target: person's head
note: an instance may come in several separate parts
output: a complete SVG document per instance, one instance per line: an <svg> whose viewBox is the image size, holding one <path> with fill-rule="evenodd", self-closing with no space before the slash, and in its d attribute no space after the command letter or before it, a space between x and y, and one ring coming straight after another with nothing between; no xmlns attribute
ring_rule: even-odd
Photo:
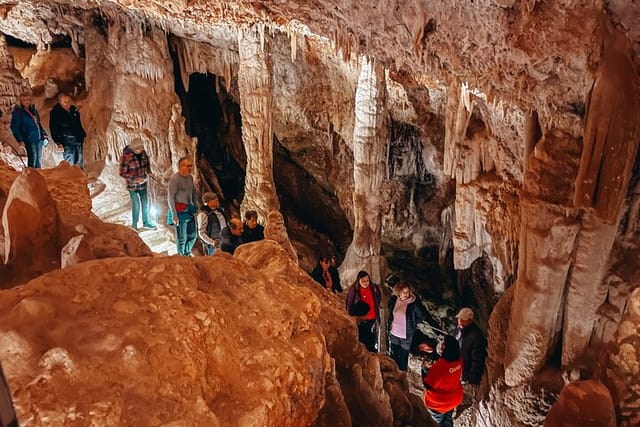
<svg viewBox="0 0 640 427"><path fill-rule="evenodd" d="M364 271L360 271L357 276L356 281L356 285L357 283L360 287L367 288L370 284L370 277L368 273Z"/></svg>
<svg viewBox="0 0 640 427"><path fill-rule="evenodd" d="M257 227L258 221L258 215L256 211L254 210L250 210L245 213L245 220L246 224L249 229L253 229Z"/></svg>
<svg viewBox="0 0 640 427"><path fill-rule="evenodd" d="M63 109L67 111L69 111L69 110L71 106L71 98L68 94L64 93L60 93L58 96L58 102Z"/></svg>
<svg viewBox="0 0 640 427"><path fill-rule="evenodd" d="M231 234L235 236L241 236L243 231L243 224L241 220L237 218L234 218L229 221L229 229Z"/></svg>
<svg viewBox="0 0 640 427"><path fill-rule="evenodd" d="M190 175L193 167L193 164L189 157L183 157L179 159L178 166L179 166L178 171L181 176L185 176Z"/></svg>
<svg viewBox="0 0 640 427"><path fill-rule="evenodd" d="M413 296L413 293L411 288L409 284L405 282L399 282L394 286L393 290L393 294L397 296L399 300L404 301L408 300L409 299Z"/></svg>
<svg viewBox="0 0 640 427"><path fill-rule="evenodd" d="M450 361L456 361L460 359L460 350L458 342L452 335L447 335L438 340L437 351L445 360Z"/></svg>
<svg viewBox="0 0 640 427"><path fill-rule="evenodd" d="M203 204L207 206L211 209L217 209L220 205L219 199L217 194L214 192L207 192L202 195Z"/></svg>
<svg viewBox="0 0 640 427"><path fill-rule="evenodd" d="M319 259L319 265L321 266L322 270L323 271L327 271L329 268L331 264L331 258L329 255L323 254Z"/></svg>
<svg viewBox="0 0 640 427"><path fill-rule="evenodd" d="M19 100L20 106L24 108L29 108L31 105L31 97L29 94L25 93L24 93L20 95Z"/></svg>
<svg viewBox="0 0 640 427"><path fill-rule="evenodd" d="M141 138L137 137L139 138L134 138L129 144L130 149L135 153L138 154L142 153L145 149L144 144Z"/></svg>
<svg viewBox="0 0 640 427"><path fill-rule="evenodd" d="M456 316L457 319L458 327L463 328L465 328L471 324L474 320L474 313L472 309L471 308L467 308L465 307L460 310Z"/></svg>

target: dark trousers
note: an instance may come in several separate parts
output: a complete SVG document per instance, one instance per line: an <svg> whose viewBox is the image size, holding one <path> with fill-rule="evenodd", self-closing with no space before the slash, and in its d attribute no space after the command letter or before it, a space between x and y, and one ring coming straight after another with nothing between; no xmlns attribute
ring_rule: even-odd
<svg viewBox="0 0 640 427"><path fill-rule="evenodd" d="M147 192L146 188L141 190L129 191L132 207L132 227L137 229L137 226L140 214L140 208L142 208L142 220L144 226L150 226L152 225L149 219L149 213L147 196Z"/></svg>
<svg viewBox="0 0 640 427"><path fill-rule="evenodd" d="M391 356L397 364L400 370L407 371L408 365L409 352L411 340L404 339L396 337L393 335L389 334L390 346L390 354Z"/></svg>
<svg viewBox="0 0 640 427"><path fill-rule="evenodd" d="M176 232L177 253L184 256L189 256L197 239L196 222L193 215L185 214L178 214L179 220L178 225L174 227Z"/></svg>
<svg viewBox="0 0 640 427"><path fill-rule="evenodd" d="M70 143L63 146L64 150L63 155L64 160L68 162L71 165L77 165L81 167L79 168L84 168L83 157L83 144L79 143Z"/></svg>
<svg viewBox="0 0 640 427"><path fill-rule="evenodd" d="M363 343L366 347L368 351L376 353L377 351L377 323L375 319L373 320L366 320L358 322L358 327L359 341Z"/></svg>
<svg viewBox="0 0 640 427"><path fill-rule="evenodd" d="M24 141L25 147L27 153L28 167L33 168L41 168L41 160L43 144L43 141L31 142Z"/></svg>
<svg viewBox="0 0 640 427"><path fill-rule="evenodd" d="M431 417L439 426L444 427L454 427L453 420L453 410L445 413L441 413L427 408L428 411Z"/></svg>

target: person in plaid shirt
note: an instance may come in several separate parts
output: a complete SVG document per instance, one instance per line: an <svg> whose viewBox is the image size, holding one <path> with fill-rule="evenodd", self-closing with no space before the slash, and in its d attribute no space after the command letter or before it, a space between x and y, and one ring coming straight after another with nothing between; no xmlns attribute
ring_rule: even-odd
<svg viewBox="0 0 640 427"><path fill-rule="evenodd" d="M147 197L147 183L148 179L151 174L149 159L145 151L143 141L139 138L135 138L131 143L124 148L120 161L119 175L125 179L127 188L131 199L132 211L132 229L138 230L137 224L139 219L140 207L142 207L142 221L145 228L156 229L155 224L150 221Z"/></svg>

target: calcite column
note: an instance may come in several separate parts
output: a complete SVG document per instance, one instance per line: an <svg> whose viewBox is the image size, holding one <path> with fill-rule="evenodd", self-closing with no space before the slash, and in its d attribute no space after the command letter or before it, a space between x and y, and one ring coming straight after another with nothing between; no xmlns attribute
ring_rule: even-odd
<svg viewBox="0 0 640 427"><path fill-rule="evenodd" d="M598 316L597 311L606 298L609 286L602 282L608 268L609 255L613 246L638 149L640 130L640 82L629 54L631 48L625 35L605 24L602 57L588 101L582 155L575 187L574 203L585 209L572 272L568 288L564 319L562 363L567 366L579 359L588 345Z"/></svg>
<svg viewBox="0 0 640 427"><path fill-rule="evenodd" d="M575 243L579 230L579 216L577 211L571 207L571 184L577 173L579 146L577 139L557 131L549 131L537 145L535 153L528 158L527 162L523 189L521 193L521 219L518 276L514 289L504 363L506 385L515 386L531 379L546 362L558 343L562 321L562 310L566 282L573 259Z"/></svg>
<svg viewBox="0 0 640 427"><path fill-rule="evenodd" d="M383 280L384 261L381 255L381 208L382 200L381 189L385 176L386 154L388 142L388 131L385 120L386 116L386 91L384 70L378 65L363 59L356 94L356 120L353 139L354 179L355 184L353 197L354 215L354 230L353 239L340 270L343 283L350 285L354 280L359 270L366 270L377 284Z"/></svg>
<svg viewBox="0 0 640 427"><path fill-rule="evenodd" d="M269 55L268 44L265 43L264 34L254 29L238 29L239 68L238 73L238 84L240 95L240 104L242 120L242 136L247 159L245 182L245 192L242 204L242 212L251 209L257 211L260 218L266 218L268 213L273 210L279 210L280 205L276 192L273 176L273 142L272 119L273 92L272 87L272 67Z"/></svg>

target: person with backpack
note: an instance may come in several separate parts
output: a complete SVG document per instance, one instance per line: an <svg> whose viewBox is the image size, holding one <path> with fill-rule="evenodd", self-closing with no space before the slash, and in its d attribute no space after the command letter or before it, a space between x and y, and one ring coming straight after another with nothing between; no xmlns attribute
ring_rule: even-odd
<svg viewBox="0 0 640 427"><path fill-rule="evenodd" d="M28 94L24 94L19 97L19 104L13 109L10 126L13 136L19 144L24 144L27 154L27 163L28 167L39 169L41 168L41 159L43 146L48 144L46 132L42 126L39 114L36 108L31 102L31 98Z"/></svg>
<svg viewBox="0 0 640 427"><path fill-rule="evenodd" d="M346 308L349 315L356 317L358 324L359 341L363 343L370 352L377 352L378 342L377 338L378 324L380 317L379 307L382 297L380 288L370 278L369 274L365 271L360 271L354 283L350 288L346 300Z"/></svg>
<svg viewBox="0 0 640 427"><path fill-rule="evenodd" d="M203 203L196 217L198 229L198 235L203 245L203 253L208 256L214 255L216 249L220 244L222 230L227 226L228 221L220 204L219 199L217 194L213 192L206 192L202 198Z"/></svg>

